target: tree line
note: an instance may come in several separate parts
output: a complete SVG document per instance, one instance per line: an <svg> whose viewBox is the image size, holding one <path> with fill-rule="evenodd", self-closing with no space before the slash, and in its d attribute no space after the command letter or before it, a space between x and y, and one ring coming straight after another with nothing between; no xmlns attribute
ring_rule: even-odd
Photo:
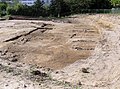
<svg viewBox="0 0 120 89"><path fill-rule="evenodd" d="M46 5L45 3L40 0L36 0L36 1L33 6L22 5L21 3L16 2L15 1L13 5L8 4L4 2L1 2L0 5L0 15L7 15L5 14L12 15L18 15L25 16L40 17L38 16L47 17L49 16L54 17L58 17L65 16L73 14L76 14L81 12L83 13L87 13L92 11L93 13L97 11L95 9L110 9L114 7L120 7L120 0L51 0L51 1L50 5ZM100 13L102 13L102 11L98 11Z"/></svg>

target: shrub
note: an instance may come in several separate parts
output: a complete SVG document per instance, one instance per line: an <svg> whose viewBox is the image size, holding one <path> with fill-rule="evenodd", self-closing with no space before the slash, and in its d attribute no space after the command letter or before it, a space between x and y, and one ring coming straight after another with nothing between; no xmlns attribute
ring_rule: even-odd
<svg viewBox="0 0 120 89"><path fill-rule="evenodd" d="M7 5L6 3L2 3L1 1L0 6L0 16L2 16L6 15L6 11Z"/></svg>
<svg viewBox="0 0 120 89"><path fill-rule="evenodd" d="M7 9L7 14L10 15L14 15L15 13L15 9L12 7L8 6Z"/></svg>

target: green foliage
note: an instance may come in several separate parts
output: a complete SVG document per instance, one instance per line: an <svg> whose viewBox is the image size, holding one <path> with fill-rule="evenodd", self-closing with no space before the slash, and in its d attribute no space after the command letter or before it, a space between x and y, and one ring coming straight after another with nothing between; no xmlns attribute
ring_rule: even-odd
<svg viewBox="0 0 120 89"><path fill-rule="evenodd" d="M24 16L41 17L58 17L67 16L71 14L86 13L108 13L111 11L107 10L101 10L104 9L111 9L113 5L116 7L120 6L120 0L51 0L51 4L49 5L43 4L45 3L40 0L36 0L36 1L33 6L31 6L23 5L18 2L20 0L12 0L14 1L14 5L8 5L4 3L0 3L0 15L3 15L3 11L7 11L7 14L10 15L19 15Z"/></svg>
<svg viewBox="0 0 120 89"><path fill-rule="evenodd" d="M33 6L29 6L20 4L21 3L15 3L17 4L13 6L9 6L7 9L7 13L12 15L16 15L29 16L36 16L34 17L44 16L45 10L43 6L43 3L39 0L37 0Z"/></svg>
<svg viewBox="0 0 120 89"><path fill-rule="evenodd" d="M69 5L63 0L52 0L50 6L50 12L52 16L59 17L67 15L69 15L70 9Z"/></svg>
<svg viewBox="0 0 120 89"><path fill-rule="evenodd" d="M91 0L67 0L65 1L69 4L71 12L72 13L78 13L82 10L80 9L86 9L90 8L91 2Z"/></svg>
<svg viewBox="0 0 120 89"><path fill-rule="evenodd" d="M26 7L23 5L18 3L17 5L13 6L8 6L7 9L7 13L13 15L25 15L25 11Z"/></svg>
<svg viewBox="0 0 120 89"><path fill-rule="evenodd" d="M66 0L67 4L68 2L71 8L69 9L71 9L71 13L80 13L81 11L86 13L88 8L88 10L91 9L108 9L112 8L111 1L109 0ZM83 9L84 9L84 10L83 11ZM86 9L86 10L85 11L85 9Z"/></svg>
<svg viewBox="0 0 120 89"><path fill-rule="evenodd" d="M36 13L35 17L36 16L44 16L44 13L45 9L43 5L44 3L39 0L36 0L36 1L32 7L33 13Z"/></svg>
<svg viewBox="0 0 120 89"><path fill-rule="evenodd" d="M12 7L8 6L7 9L7 14L10 15L10 14L14 15L15 11L16 10Z"/></svg>
<svg viewBox="0 0 120 89"><path fill-rule="evenodd" d="M109 0L92 0L91 3L90 9L108 9L112 8L111 1Z"/></svg>
<svg viewBox="0 0 120 89"><path fill-rule="evenodd" d="M6 3L0 3L0 16L2 16L6 15L6 11L7 5Z"/></svg>
<svg viewBox="0 0 120 89"><path fill-rule="evenodd" d="M111 4L112 3L114 7L120 7L120 0L111 0Z"/></svg>

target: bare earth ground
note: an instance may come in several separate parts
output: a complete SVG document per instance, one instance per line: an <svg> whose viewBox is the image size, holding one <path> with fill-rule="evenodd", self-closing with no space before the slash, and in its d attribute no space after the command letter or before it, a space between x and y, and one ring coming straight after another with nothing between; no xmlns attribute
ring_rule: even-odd
<svg viewBox="0 0 120 89"><path fill-rule="evenodd" d="M71 18L66 18L62 20L51 21L19 20L12 20L0 21L0 72L1 70L0 77L0 89L120 89L120 84L119 86L120 80L120 67L120 37L120 16L116 15L104 15L76 15L69 17Z"/></svg>

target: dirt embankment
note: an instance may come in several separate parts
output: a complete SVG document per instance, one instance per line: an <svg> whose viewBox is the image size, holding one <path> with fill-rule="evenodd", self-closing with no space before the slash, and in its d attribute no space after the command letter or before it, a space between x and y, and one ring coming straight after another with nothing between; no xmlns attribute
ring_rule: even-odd
<svg viewBox="0 0 120 89"><path fill-rule="evenodd" d="M88 17L93 19L94 17L94 20L92 24L96 26L99 30L101 34L101 37L95 48L94 52L93 52L92 56L91 56L85 60L81 60L77 61L69 66L65 67L62 71L64 72L62 73L57 75L57 76L53 74L55 79L63 81L64 80L68 81L66 82L70 82L74 84L76 84L77 83L82 85L81 88L82 89L118 89L120 88L119 81L120 83L120 78L119 73L120 75L119 68L120 60L119 62L120 56L120 42L119 44L120 38L120 27L119 23L120 21L119 16L115 15L96 15L94 16L88 16Z"/></svg>

